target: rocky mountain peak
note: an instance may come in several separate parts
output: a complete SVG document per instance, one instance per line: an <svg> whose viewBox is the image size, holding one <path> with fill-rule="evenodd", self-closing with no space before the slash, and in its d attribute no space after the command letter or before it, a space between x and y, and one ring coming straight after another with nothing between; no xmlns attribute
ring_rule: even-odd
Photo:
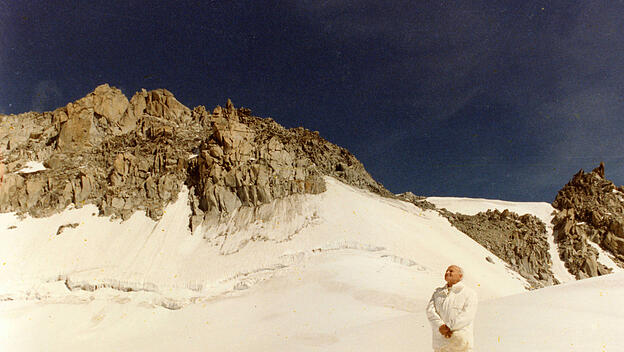
<svg viewBox="0 0 624 352"><path fill-rule="evenodd" d="M599 246L610 254L615 262L620 266L624 265L624 186L617 187L610 181L605 178L605 163L601 164L589 173L585 173L582 169L560 190L552 204L559 212L553 219L555 239L559 246L560 257L564 260L569 271L579 278L591 277L608 273L610 269L597 262L598 252L595 247Z"/></svg>
<svg viewBox="0 0 624 352"><path fill-rule="evenodd" d="M82 98L50 112L30 112L17 115L0 115L0 150L3 154L7 170L0 192L0 212L16 211L37 216L46 216L64 209L71 204L80 207L85 204L96 204L101 214L127 218L140 209L155 219L159 219L166 204L176 199L181 186L186 185L190 190L189 203L192 209L191 227L200 224L206 217L232 213L241 207L253 207L295 194L322 192L325 188L323 175L333 176L346 183L388 196L392 195L368 174L361 163L348 151L321 138L318 133L301 128L286 129L271 119L252 116L249 108L236 108L229 98L224 108L218 105L210 113L203 105L190 109L180 103L167 89L141 90L128 99L119 89L103 84ZM34 171L26 167L30 162L39 165Z"/></svg>
<svg viewBox="0 0 624 352"><path fill-rule="evenodd" d="M145 115L163 118L177 124L189 122L191 113L189 109L176 100L172 93L164 89L159 89L148 92L144 90L137 92L129 101L119 89L104 84L97 87L93 92L82 98L61 108L56 109L52 114L53 122L59 131L56 147L61 151L76 151L99 145L107 137L125 134L136 129L138 121Z"/></svg>
<svg viewBox="0 0 624 352"><path fill-rule="evenodd" d="M601 177L601 178L605 179L605 167L604 162L601 162L598 167L596 167L593 171L592 169L592 173L594 173Z"/></svg>

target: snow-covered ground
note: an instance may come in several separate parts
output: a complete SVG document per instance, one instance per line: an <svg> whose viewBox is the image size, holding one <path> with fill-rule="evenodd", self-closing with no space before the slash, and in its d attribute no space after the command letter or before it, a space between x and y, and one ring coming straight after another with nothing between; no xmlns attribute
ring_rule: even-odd
<svg viewBox="0 0 624 352"><path fill-rule="evenodd" d="M624 317L606 306L622 301L624 289L618 285L619 274L532 292L525 291L525 282L494 255L457 230L434 211L424 211L408 203L382 198L328 178L328 191L319 195L298 196L288 207L278 201L267 210L277 215L273 219L243 221L246 217L233 218L227 228L216 228L227 236L211 235L209 225L191 234L188 228L188 211L185 189L176 203L170 205L158 223L138 213L125 222L99 217L91 206L70 210L46 219L19 218L12 214L0 214L0 350L5 351L128 351L200 351L213 350L244 351L430 351L431 331L423 310L434 288L442 284L443 271L451 263L464 267L466 284L476 289L481 302L476 324L476 351L574 351L597 350L591 346L606 346L605 351L615 351L615 334L592 328L595 318L618 327ZM484 259L488 256L495 258L494 265Z"/></svg>
<svg viewBox="0 0 624 352"><path fill-rule="evenodd" d="M481 303L475 324L475 337L479 351L498 351L505 352L528 351L567 351L574 352L597 351L611 352L624 350L621 327L624 322L624 311L620 306L624 296L624 273L619 272L613 274L564 284L517 295L505 297Z"/></svg>

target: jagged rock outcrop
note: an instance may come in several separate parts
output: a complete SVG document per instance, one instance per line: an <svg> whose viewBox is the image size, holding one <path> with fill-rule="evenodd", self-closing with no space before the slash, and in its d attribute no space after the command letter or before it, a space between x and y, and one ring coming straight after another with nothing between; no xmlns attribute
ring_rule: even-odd
<svg viewBox="0 0 624 352"><path fill-rule="evenodd" d="M193 188L193 224L199 224L203 218L214 217L215 213L231 213L241 206L255 206L294 194L308 193L315 194L326 190L322 175L331 175L347 183L385 195L391 195L380 184L376 183L364 169L361 163L347 151L320 138L317 133L300 128L286 130L271 119L261 119L250 115L247 109L235 109L229 100L225 108L216 107L210 118L212 122L212 134L198 147L198 156L191 161L188 184Z"/></svg>
<svg viewBox="0 0 624 352"><path fill-rule="evenodd" d="M461 231L466 234L509 264L512 269L528 280L532 288L539 288L559 283L550 268L552 264L548 250L547 233L545 224L535 216L529 214L519 215L508 210L501 211L495 210L490 210L473 215L456 214L443 209L438 211L448 219L451 224Z"/></svg>
<svg viewBox="0 0 624 352"><path fill-rule="evenodd" d="M398 194L396 195L397 199L403 200L404 201L409 202L424 210L432 210L436 209L436 206L426 200L426 197L422 196L418 196L411 192L403 192L405 193Z"/></svg>
<svg viewBox="0 0 624 352"><path fill-rule="evenodd" d="M203 216L206 212L221 213L231 213L241 206L253 206L264 203L296 193L318 193L325 190L324 183L317 170L308 158L297 158L297 155L286 149L278 136L272 135L265 138L252 127L239 121L246 112L238 112L229 100L226 108L216 107L212 116L212 129L210 137L203 141L199 148L197 157L192 160L189 182L194 188L194 216Z"/></svg>
<svg viewBox="0 0 624 352"><path fill-rule="evenodd" d="M590 245L590 241L598 245L612 255L612 259L619 265L624 267L624 188L615 186L612 182L606 179L604 162L590 173L585 173L582 169L560 190L552 204L560 212L553 218L555 240L558 245L560 257L565 263L569 271L579 279L601 275L611 272L611 269L598 262L598 251Z"/></svg>
<svg viewBox="0 0 624 352"><path fill-rule="evenodd" d="M39 216L46 216L64 209L71 203L78 207L88 204L97 204L101 214L127 218L138 210L143 210L154 219L160 218L165 205L176 199L181 185L186 184L190 190L189 202L193 210L190 224L193 228L205 219L233 213L241 207L252 207L294 194L317 193L325 190L323 175L334 176L346 183L388 196L392 196L382 185L373 180L358 160L346 150L330 143L315 133L302 128L286 129L272 120L253 116L248 108L235 108L229 99L224 109L218 106L210 113L202 105L190 110L165 89L138 92L129 100L117 89L105 83L83 98L50 112L32 112L16 115L0 115L0 150L4 155L7 172L0 190L0 212L14 211ZM23 171L29 161L41 162L46 168L37 172Z"/></svg>

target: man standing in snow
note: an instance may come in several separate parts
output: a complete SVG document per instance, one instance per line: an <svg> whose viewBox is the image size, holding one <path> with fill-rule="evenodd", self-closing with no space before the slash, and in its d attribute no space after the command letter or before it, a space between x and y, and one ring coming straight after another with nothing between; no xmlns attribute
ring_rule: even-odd
<svg viewBox="0 0 624 352"><path fill-rule="evenodd" d="M432 326L433 332L433 348L435 352L469 352L473 351L473 321L476 313L477 305L477 295L473 290L465 286L461 281L463 277L463 270L459 267L455 265L451 265L447 269L444 277L447 284L435 290L427 306L427 316Z"/></svg>

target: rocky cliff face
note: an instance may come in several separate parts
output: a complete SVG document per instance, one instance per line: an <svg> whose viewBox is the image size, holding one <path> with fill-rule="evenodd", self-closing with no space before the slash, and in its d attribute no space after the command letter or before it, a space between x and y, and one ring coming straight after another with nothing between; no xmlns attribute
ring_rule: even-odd
<svg viewBox="0 0 624 352"><path fill-rule="evenodd" d="M88 203L97 205L101 214L128 218L136 210L144 210L152 218L159 219L166 203L175 200L182 184L191 189L189 202L194 212L189 224L193 227L209 216L229 214L242 207L252 207L295 194L322 192L326 188L322 176L329 175L349 184L388 196L392 195L382 185L373 180L358 160L346 150L330 143L316 133L300 128L286 129L272 120L252 116L249 109L235 108L229 100L224 108L217 106L211 113L201 106L190 109L179 102L168 90L139 91L129 100L117 89L104 84L83 98L50 112L30 112L17 115L0 115L0 148L7 169L0 192L0 212L14 211L39 216L46 216L64 209L71 204L79 207ZM46 169L36 171L26 168L29 162L41 162Z"/></svg>
<svg viewBox="0 0 624 352"><path fill-rule="evenodd" d="M559 191L552 205L560 211L553 220L555 241L557 242L561 259L565 262L569 271L579 279L601 275L611 272L611 269L597 262L598 252L590 243L594 243L611 254L613 260L620 266L624 267L624 190L623 186L617 187L610 181L605 178L604 163L588 174L581 170Z"/></svg>

